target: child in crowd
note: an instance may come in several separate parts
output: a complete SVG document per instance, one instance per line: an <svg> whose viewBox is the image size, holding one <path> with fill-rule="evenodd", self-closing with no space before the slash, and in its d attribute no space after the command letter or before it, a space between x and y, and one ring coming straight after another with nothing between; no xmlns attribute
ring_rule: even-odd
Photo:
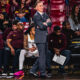
<svg viewBox="0 0 80 80"><path fill-rule="evenodd" d="M26 14L24 9L20 9L16 15L17 15L16 18L17 21L18 19L20 23L21 22L23 25L24 23L24 32L26 32L26 30L27 30L29 26L29 22L27 18L25 16Z"/></svg>

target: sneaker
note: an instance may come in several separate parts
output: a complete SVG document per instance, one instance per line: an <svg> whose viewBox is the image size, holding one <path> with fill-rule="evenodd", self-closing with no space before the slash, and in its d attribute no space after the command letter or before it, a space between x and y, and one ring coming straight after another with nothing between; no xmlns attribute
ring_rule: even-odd
<svg viewBox="0 0 80 80"><path fill-rule="evenodd" d="M47 72L47 77L50 78L52 77L51 69L48 69Z"/></svg>
<svg viewBox="0 0 80 80"><path fill-rule="evenodd" d="M10 75L5 78L10 79L14 77L15 76Z"/></svg>
<svg viewBox="0 0 80 80"><path fill-rule="evenodd" d="M51 73L47 73L46 77L49 78L53 77L52 76L52 74Z"/></svg>
<svg viewBox="0 0 80 80"><path fill-rule="evenodd" d="M13 73L9 73L10 76L13 76L15 74Z"/></svg>
<svg viewBox="0 0 80 80"><path fill-rule="evenodd" d="M6 73L2 73L2 78L6 78L8 74Z"/></svg>
<svg viewBox="0 0 80 80"><path fill-rule="evenodd" d="M24 71L20 70L20 71L14 73L14 76L17 76L24 75Z"/></svg>
<svg viewBox="0 0 80 80"><path fill-rule="evenodd" d="M15 74L14 72L14 77L17 79L22 79L24 76L24 71L21 70L17 72Z"/></svg>
<svg viewBox="0 0 80 80"><path fill-rule="evenodd" d="M2 69L0 69L0 74L2 74Z"/></svg>
<svg viewBox="0 0 80 80"><path fill-rule="evenodd" d="M59 74L67 74L63 68L59 68L58 71Z"/></svg>

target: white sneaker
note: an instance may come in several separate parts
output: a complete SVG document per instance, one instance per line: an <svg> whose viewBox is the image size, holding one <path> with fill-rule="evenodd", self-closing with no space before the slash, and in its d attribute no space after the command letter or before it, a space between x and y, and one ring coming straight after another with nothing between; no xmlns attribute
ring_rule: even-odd
<svg viewBox="0 0 80 80"><path fill-rule="evenodd" d="M7 77L7 73L2 73L2 78L6 78Z"/></svg>
<svg viewBox="0 0 80 80"><path fill-rule="evenodd" d="M9 73L9 75L13 76L15 74L13 73Z"/></svg>
<svg viewBox="0 0 80 80"><path fill-rule="evenodd" d="M9 79L15 77L13 76L8 76L5 78Z"/></svg>

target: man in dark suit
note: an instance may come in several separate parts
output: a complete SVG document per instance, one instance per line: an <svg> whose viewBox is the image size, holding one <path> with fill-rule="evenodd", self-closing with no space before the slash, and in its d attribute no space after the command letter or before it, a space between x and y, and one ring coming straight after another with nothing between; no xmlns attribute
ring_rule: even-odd
<svg viewBox="0 0 80 80"><path fill-rule="evenodd" d="M44 6L43 8L43 3L44 2L41 1L37 2L35 6L37 6L35 8L37 11L34 16L33 19L33 20L35 24L35 42L39 51L39 58L38 58L30 71L30 73L33 73L31 74L36 73L37 69L39 68L40 73L40 77L46 77L46 57L48 49L47 45L48 47L47 41L47 37L48 33L47 28L48 26L51 27L51 23L52 24L50 19L47 14L43 12Z"/></svg>

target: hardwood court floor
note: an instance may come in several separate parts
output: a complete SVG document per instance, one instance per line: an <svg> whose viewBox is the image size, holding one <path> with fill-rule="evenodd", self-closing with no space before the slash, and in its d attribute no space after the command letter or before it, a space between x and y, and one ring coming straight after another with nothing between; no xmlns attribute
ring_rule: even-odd
<svg viewBox="0 0 80 80"><path fill-rule="evenodd" d="M57 73L58 72L54 70L53 72L52 70L52 78L48 78L44 79L31 77L28 72L28 70L26 73L23 79L24 80L80 80L80 70L78 71L72 72L74 71L68 71L68 74L66 74L62 75ZM3 79L0 78L0 80L18 80L14 78L10 79L5 79L1 78ZM66 72L67 72L67 71L66 70Z"/></svg>
<svg viewBox="0 0 80 80"><path fill-rule="evenodd" d="M80 80L80 74L68 74L64 75L53 75L53 77L51 78L42 79L40 78L35 78L27 76L25 76L23 80ZM0 79L1 80L17 80L14 78L10 79Z"/></svg>

